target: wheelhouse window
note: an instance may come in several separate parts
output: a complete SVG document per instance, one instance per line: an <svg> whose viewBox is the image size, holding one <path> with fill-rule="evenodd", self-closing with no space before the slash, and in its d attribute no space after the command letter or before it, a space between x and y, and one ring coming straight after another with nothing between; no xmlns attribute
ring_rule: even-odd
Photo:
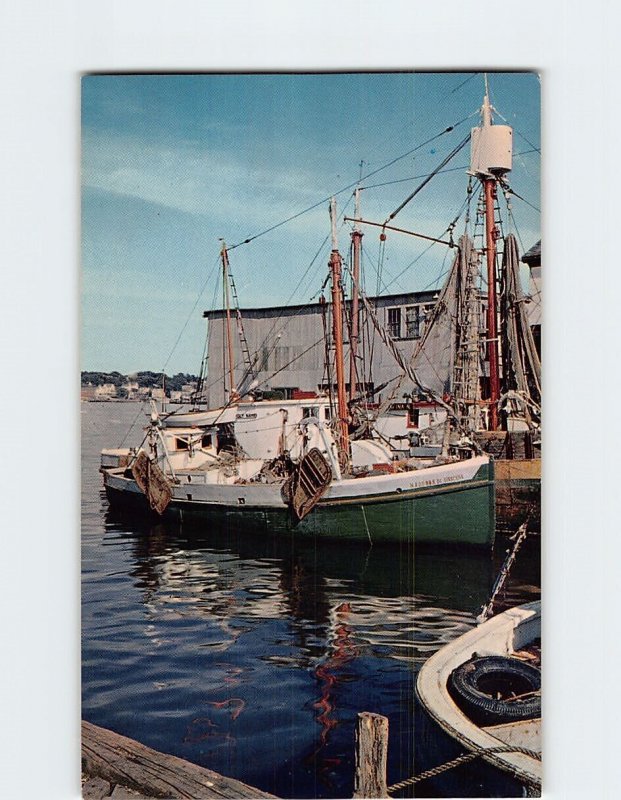
<svg viewBox="0 0 621 800"><path fill-rule="evenodd" d="M189 444L187 440L185 439L180 438L176 437L175 440L175 449L178 450L188 450L189 448Z"/></svg>
<svg viewBox="0 0 621 800"><path fill-rule="evenodd" d="M394 308L388 308L387 311L388 332L391 337L395 339L401 338L401 307L396 307Z"/></svg>
<svg viewBox="0 0 621 800"><path fill-rule="evenodd" d="M413 428L418 429L420 422L420 413L419 409L408 409L407 414L407 428Z"/></svg>
<svg viewBox="0 0 621 800"><path fill-rule="evenodd" d="M202 437L201 443L201 447L204 449L208 449L208 448L212 447L212 435L210 434L204 434Z"/></svg>

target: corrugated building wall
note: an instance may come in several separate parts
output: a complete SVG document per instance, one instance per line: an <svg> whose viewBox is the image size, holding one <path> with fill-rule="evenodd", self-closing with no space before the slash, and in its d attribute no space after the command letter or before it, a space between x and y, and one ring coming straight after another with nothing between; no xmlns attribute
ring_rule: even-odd
<svg viewBox="0 0 621 800"><path fill-rule="evenodd" d="M294 390L315 392L330 380L325 368L324 308L320 302L306 305L241 310L244 331L259 390L280 391L286 397L291 397ZM379 322L391 335L406 358L410 358L424 329L425 320L436 298L435 292L417 292L371 298ZM207 373L203 394L205 400L212 408L228 401L228 356L225 337L226 315L222 310L204 312L209 328ZM376 387L399 376L400 371L393 357L371 324L366 323L358 350L360 356L366 355L367 364L363 375L358 370L358 383L371 383ZM231 322L233 345L234 381L238 388L247 372L236 316L232 311ZM349 375L349 334L345 328L346 375ZM325 324L331 341L331 324L330 307L326 305ZM413 388L403 384L402 392Z"/></svg>

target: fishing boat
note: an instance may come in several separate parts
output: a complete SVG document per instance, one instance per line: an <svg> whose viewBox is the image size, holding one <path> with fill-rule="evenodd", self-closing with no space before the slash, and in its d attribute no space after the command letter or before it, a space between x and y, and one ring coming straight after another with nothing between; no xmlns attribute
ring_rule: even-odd
<svg viewBox="0 0 621 800"><path fill-rule="evenodd" d="M541 751L540 651L541 607L539 601L510 609L488 620L441 648L422 667L417 678L416 691L422 705L437 725L459 744L523 785L528 796L540 796L542 775Z"/></svg>
<svg viewBox="0 0 621 800"><path fill-rule="evenodd" d="M495 522L493 459L479 451L455 424L455 414L447 414L442 448L429 454L402 445L398 450L374 434L372 418L354 418L346 393L343 341L343 304L342 265L336 233L336 203L330 203L332 249L329 262L332 300L332 332L336 393L286 400L260 400L234 379L231 321L227 312L227 348L229 356L229 402L219 409L197 410L163 417L154 409L140 448L102 451L101 469L106 492L110 503L136 506L162 515L224 519L228 524L293 533L297 536L317 536L377 542L425 542L489 547L494 540ZM224 275L228 267L228 254L224 244L221 252Z"/></svg>

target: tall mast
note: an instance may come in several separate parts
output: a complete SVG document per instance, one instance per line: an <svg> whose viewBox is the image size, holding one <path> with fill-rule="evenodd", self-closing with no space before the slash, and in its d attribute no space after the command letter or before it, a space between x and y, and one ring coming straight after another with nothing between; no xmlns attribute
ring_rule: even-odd
<svg viewBox="0 0 621 800"><path fill-rule="evenodd" d="M496 270L496 244L497 232L495 224L495 213L496 181L493 177L483 180L485 203L486 249L488 294L487 321L487 338L490 379L490 405L489 426L490 430L498 430L498 403L500 396L500 367L499 363L497 322L498 314L496 284L497 279Z"/></svg>
<svg viewBox="0 0 621 800"><path fill-rule="evenodd" d="M363 234L360 229L357 221L351 235L352 239L353 261L351 318L350 349L350 400L354 399L356 392L357 367L356 363L359 333L359 297L361 244ZM360 188L355 189L355 211L354 215L356 220L360 219Z"/></svg>
<svg viewBox="0 0 621 800"><path fill-rule="evenodd" d="M488 296L487 321L487 353L490 377L489 414L489 430L497 430L499 426L500 371L498 339L498 311L496 257L496 240L498 236L495 219L496 184L500 177L511 169L512 161L512 129L506 125L492 125L492 108L489 100L488 81L485 75L485 94L481 111L481 123L479 127L472 129L471 172L480 180L483 187L485 206L486 251Z"/></svg>
<svg viewBox="0 0 621 800"><path fill-rule="evenodd" d="M236 390L234 376L233 342L231 332L231 321L228 274L229 266L228 254L224 240L222 244L221 254L223 277L223 283L225 295L226 327L225 334L227 345L229 380L229 397L228 401L231 402L235 400L237 395Z"/></svg>
<svg viewBox="0 0 621 800"><path fill-rule="evenodd" d="M349 451L348 411L345 387L345 378L343 344L343 316L342 300L341 257L338 250L336 224L336 201L333 197L330 202L330 213L332 237L332 249L329 263L332 281L333 331L335 350L335 366L337 386L337 399L340 451L344 457L348 457Z"/></svg>

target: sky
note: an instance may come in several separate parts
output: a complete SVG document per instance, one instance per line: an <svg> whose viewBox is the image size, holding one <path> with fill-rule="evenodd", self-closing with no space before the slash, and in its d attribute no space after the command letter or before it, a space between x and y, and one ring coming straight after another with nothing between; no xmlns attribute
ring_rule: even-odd
<svg viewBox="0 0 621 800"><path fill-rule="evenodd" d="M483 73L446 73L95 75L82 77L82 369L130 373L142 370L198 373L207 328L201 312L222 305L218 266L221 239L230 247L230 263L242 308L306 302L316 298L327 273L329 221L327 197L336 193L339 214L353 215L353 185L360 182L362 218L382 222L476 125L484 91ZM514 159L509 181L514 191L511 227L525 252L540 238L540 81L535 73L488 73L495 122L514 126ZM450 259L448 248L390 232L381 255L378 229L365 227L363 262L366 293L414 291L440 286ZM393 225L439 238L466 203L469 144L394 218ZM339 224L339 248L346 255L351 224ZM454 231L456 237L465 230L463 212ZM285 224L278 224L314 206Z"/></svg>

